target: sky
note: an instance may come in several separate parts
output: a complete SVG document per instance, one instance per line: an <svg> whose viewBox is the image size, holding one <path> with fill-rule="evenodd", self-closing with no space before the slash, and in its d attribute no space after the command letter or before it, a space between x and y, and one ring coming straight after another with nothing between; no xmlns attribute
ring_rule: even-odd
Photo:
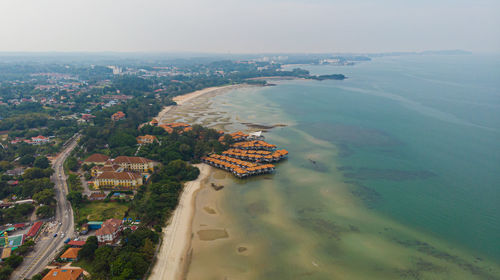
<svg viewBox="0 0 500 280"><path fill-rule="evenodd" d="M352 53L461 49L476 52L500 53L500 0L274 0L48 0L0 0L0 52L42 52L53 51L76 52L99 52L104 51L127 52L191 52L214 53Z"/></svg>

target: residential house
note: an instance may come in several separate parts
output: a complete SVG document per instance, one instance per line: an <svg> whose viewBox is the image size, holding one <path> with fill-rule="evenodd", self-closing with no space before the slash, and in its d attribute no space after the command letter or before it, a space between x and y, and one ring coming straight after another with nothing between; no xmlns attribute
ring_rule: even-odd
<svg viewBox="0 0 500 280"><path fill-rule="evenodd" d="M118 121L125 118L126 115L121 111L119 111L115 113L111 116L112 121L113 120L114 121Z"/></svg>
<svg viewBox="0 0 500 280"><path fill-rule="evenodd" d="M64 261L72 262L78 260L78 253L81 248L69 248L59 257Z"/></svg>
<svg viewBox="0 0 500 280"><path fill-rule="evenodd" d="M95 116L90 114L82 114L81 119L86 122L87 122L92 119L96 117Z"/></svg>
<svg viewBox="0 0 500 280"><path fill-rule="evenodd" d="M95 201L104 200L106 198L106 194L104 193L96 192L92 192L90 196L87 198L91 201Z"/></svg>
<svg viewBox="0 0 500 280"><path fill-rule="evenodd" d="M75 267L71 268L55 268L50 270L48 274L43 277L42 280L79 280L83 279L83 269L79 268L73 268Z"/></svg>
<svg viewBox="0 0 500 280"><path fill-rule="evenodd" d="M123 221L118 219L108 219L102 224L101 228L96 231L96 237L99 243L113 243L116 241L120 234L123 229Z"/></svg>
<svg viewBox="0 0 500 280"><path fill-rule="evenodd" d="M38 145L50 142L49 138L45 137L41 135L35 137L31 137L31 143L35 145Z"/></svg>
<svg viewBox="0 0 500 280"><path fill-rule="evenodd" d="M5 173L6 175L13 176L20 176L24 174L25 169L21 167L19 167L11 170L7 170Z"/></svg>

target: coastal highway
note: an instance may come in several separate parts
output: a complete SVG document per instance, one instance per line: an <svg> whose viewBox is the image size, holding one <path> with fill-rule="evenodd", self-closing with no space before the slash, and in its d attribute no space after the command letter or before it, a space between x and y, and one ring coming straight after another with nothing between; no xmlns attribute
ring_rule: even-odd
<svg viewBox="0 0 500 280"><path fill-rule="evenodd" d="M35 246L34 251L29 254L24 260L20 267L13 273L11 279L19 279L30 278L34 275L42 271L47 264L51 261L59 250L63 247L65 239L70 238L75 238L73 212L70 203L66 197L68 193L68 187L66 181L66 177L63 166L64 162L71 152L76 147L80 134L75 134L71 139L66 142L61 153L56 158L53 162L52 167L55 172L51 179L55 184L55 193L57 204L54 221L54 226L51 232L42 232ZM58 234L56 237L52 236L56 233Z"/></svg>

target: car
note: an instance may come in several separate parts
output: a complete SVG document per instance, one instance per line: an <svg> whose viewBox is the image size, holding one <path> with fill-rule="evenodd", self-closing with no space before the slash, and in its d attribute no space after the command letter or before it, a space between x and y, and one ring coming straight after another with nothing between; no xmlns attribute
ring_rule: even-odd
<svg viewBox="0 0 500 280"><path fill-rule="evenodd" d="M53 237L57 237L58 234L56 232L53 236Z"/></svg>

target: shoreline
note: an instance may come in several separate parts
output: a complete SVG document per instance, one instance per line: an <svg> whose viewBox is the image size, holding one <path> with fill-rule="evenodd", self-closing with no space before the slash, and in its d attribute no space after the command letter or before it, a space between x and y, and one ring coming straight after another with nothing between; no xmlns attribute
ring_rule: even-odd
<svg viewBox="0 0 500 280"><path fill-rule="evenodd" d="M174 97L172 100L178 104L176 105L165 106L158 114L156 118L161 125L164 119L171 110L197 98L209 93L213 93L218 91L225 90L235 89L248 86L252 86L245 84L234 84L232 85L227 85L223 86L213 87L206 88Z"/></svg>
<svg viewBox="0 0 500 280"><path fill-rule="evenodd" d="M209 178L212 171L210 166L203 164L195 164L201 170L198 178L192 181L186 182L177 206L167 226L163 228L162 241L154 266L148 279L153 279L157 280L166 279L182 279L185 273L185 267L187 263L187 254L190 247L192 232L192 223L195 212L195 206L196 194L203 186L203 181Z"/></svg>

